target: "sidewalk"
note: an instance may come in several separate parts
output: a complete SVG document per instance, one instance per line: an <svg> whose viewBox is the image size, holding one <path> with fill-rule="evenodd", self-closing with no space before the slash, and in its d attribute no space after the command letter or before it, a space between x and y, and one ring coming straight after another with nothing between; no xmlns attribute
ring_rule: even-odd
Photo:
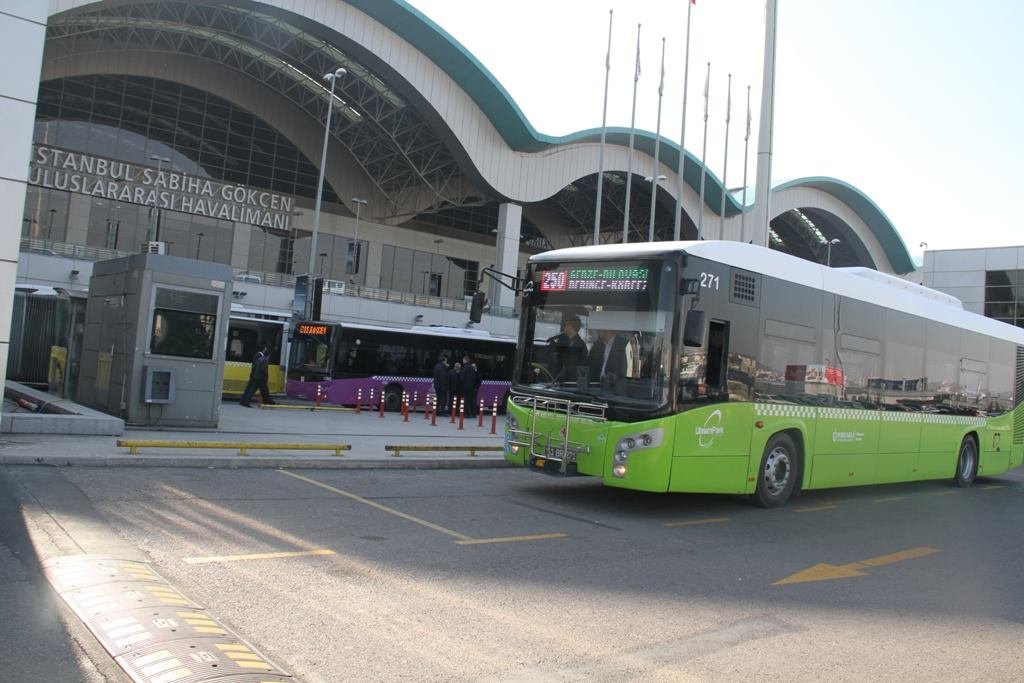
<svg viewBox="0 0 1024 683"><path fill-rule="evenodd" d="M126 426L122 437L49 434L0 434L0 464L33 464L57 466L147 466L236 468L249 467L329 468L448 468L501 467L506 465L501 451L485 451L471 457L464 446L503 446L504 416L496 416L495 434L491 435L492 417L488 413L479 427L477 418L466 418L460 431L458 417L453 424L448 417L438 416L435 425L421 413L410 414L406 422L400 413L385 413L382 419L377 412L342 410L333 407L311 410L312 404L287 402L279 406L245 408L230 400L222 404L218 429L143 428ZM350 444L352 448L339 457L326 450L266 450L255 448L242 457L236 448L174 448L142 447L132 456L128 448L116 445L119 440L149 440L195 442L243 442L251 444L296 443ZM402 452L400 458L385 450L386 445L441 447L459 447L455 450L436 452Z"/></svg>

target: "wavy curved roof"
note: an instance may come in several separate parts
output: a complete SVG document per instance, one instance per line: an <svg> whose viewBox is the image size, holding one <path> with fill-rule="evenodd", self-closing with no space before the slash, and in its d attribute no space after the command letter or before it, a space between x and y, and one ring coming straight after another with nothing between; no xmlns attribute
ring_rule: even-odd
<svg viewBox="0 0 1024 683"><path fill-rule="evenodd" d="M600 141L601 129L588 129L562 136L546 136L535 129L506 90L484 66L450 34L405 1L347 0L351 4L385 25L422 52L458 82L498 131L510 148L522 152L535 152L560 145ZM849 205L877 239L896 272L907 273L915 269L909 253L891 221L868 196L848 183L836 179L821 177L808 177L785 182L772 188L774 193L792 188L810 188L829 193ZM663 137L659 141L659 161L679 172L681 151L679 145ZM705 204L715 212L721 206L723 187L720 180L709 172L705 193ZM700 183L700 161L687 151L683 180L696 191ZM634 148L653 156L657 136L647 131L637 130ZM630 132L628 128L610 127L606 135L607 143L627 146ZM727 193L725 215L734 216L744 210L733 196Z"/></svg>

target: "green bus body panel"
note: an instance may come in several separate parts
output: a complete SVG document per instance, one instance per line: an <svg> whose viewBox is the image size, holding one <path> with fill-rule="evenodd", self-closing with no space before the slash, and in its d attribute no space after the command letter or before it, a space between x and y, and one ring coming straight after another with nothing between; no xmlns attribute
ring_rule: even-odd
<svg viewBox="0 0 1024 683"><path fill-rule="evenodd" d="M569 441L585 444L590 449L577 455L577 473L600 477L607 486L655 492L754 493L761 457L769 438L781 432L790 432L803 456L802 489L810 489L953 478L961 442L970 435L979 441L979 475L992 476L1021 465L1024 460L1024 445L1013 446L1014 412L990 418L914 412L898 412L774 403L733 402L713 404L665 418L635 423L622 423L573 418L569 424ZM660 444L631 450L624 478L612 475L616 445L622 437L661 429ZM564 414L539 412L535 424L541 445L551 439L556 446L566 425ZM517 420L522 430L532 424L530 412L509 402L507 414ZM524 467L527 463L525 448L512 453L506 430L505 460Z"/></svg>

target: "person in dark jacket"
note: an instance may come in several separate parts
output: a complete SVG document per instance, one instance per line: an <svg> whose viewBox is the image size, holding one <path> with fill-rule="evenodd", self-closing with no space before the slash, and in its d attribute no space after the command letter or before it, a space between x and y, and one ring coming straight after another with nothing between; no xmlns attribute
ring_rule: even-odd
<svg viewBox="0 0 1024 683"><path fill-rule="evenodd" d="M250 401L256 390L260 392L261 400L264 405L272 405L276 403L271 399L268 384L269 348L264 344L253 358L249 379L240 399L240 405L244 407L250 407Z"/></svg>
<svg viewBox="0 0 1024 683"><path fill-rule="evenodd" d="M555 382L577 382L577 368L586 367L588 350L586 344L579 335L581 324L579 318L575 316L571 316L562 321L562 332L548 340L549 344L553 346L554 352L555 367L554 378Z"/></svg>
<svg viewBox="0 0 1024 683"><path fill-rule="evenodd" d="M437 411L440 413L444 412L444 409L450 405L449 400L449 371L447 357L442 354L439 358L433 369L433 386L436 398Z"/></svg>
<svg viewBox="0 0 1024 683"><path fill-rule="evenodd" d="M461 363L456 361L448 373L448 386L447 407L450 411L449 414L457 412L458 408L456 399L460 397L460 385Z"/></svg>
<svg viewBox="0 0 1024 683"><path fill-rule="evenodd" d="M465 400L465 413L467 417L476 417L478 408L477 403L477 395L479 387L482 382L481 376L476 365L468 354L463 357L462 367L459 380L461 397Z"/></svg>
<svg viewBox="0 0 1024 683"><path fill-rule="evenodd" d="M612 384L619 379L627 376L626 339L618 335L613 330L599 330L597 339L590 350L589 361L589 376L592 381L597 381L605 379Z"/></svg>

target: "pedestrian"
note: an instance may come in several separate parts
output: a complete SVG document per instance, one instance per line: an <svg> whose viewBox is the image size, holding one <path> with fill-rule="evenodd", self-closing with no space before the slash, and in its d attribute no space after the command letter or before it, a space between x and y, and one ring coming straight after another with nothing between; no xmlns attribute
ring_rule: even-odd
<svg viewBox="0 0 1024 683"><path fill-rule="evenodd" d="M455 362L448 374L448 393L447 400L449 404L455 403L455 400L460 397L460 375L462 367L461 363ZM452 413L457 412L458 406L454 404L452 409Z"/></svg>
<svg viewBox="0 0 1024 683"><path fill-rule="evenodd" d="M466 403L466 415L474 418L477 414L477 392L482 382L480 374L476 365L467 353L463 358L459 382L462 396Z"/></svg>
<svg viewBox="0 0 1024 683"><path fill-rule="evenodd" d="M261 400L264 405L274 405L275 401L271 400L268 383L269 348L264 344L253 358L249 379L240 399L240 405L244 407L251 407L250 402L256 390L260 392Z"/></svg>
<svg viewBox="0 0 1024 683"><path fill-rule="evenodd" d="M448 361L446 355L441 355L438 360L433 369L433 386L435 394L437 407L442 410L448 405L449 395L449 374Z"/></svg>

